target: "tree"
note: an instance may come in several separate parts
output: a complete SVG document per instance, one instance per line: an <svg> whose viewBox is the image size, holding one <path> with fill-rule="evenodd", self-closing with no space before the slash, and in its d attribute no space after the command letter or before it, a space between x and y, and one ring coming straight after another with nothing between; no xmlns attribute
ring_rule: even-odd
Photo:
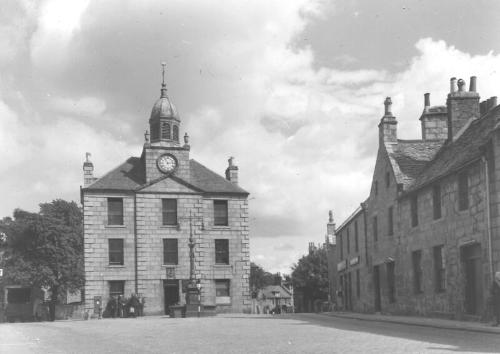
<svg viewBox="0 0 500 354"><path fill-rule="evenodd" d="M297 291L302 293L304 297L304 301L310 303L315 300L327 300L329 287L327 250L323 247L312 247L307 255L303 256L298 262L292 266L292 272L291 276L293 285Z"/></svg>
<svg viewBox="0 0 500 354"><path fill-rule="evenodd" d="M32 213L17 209L13 213L14 219L4 218L0 223L0 232L6 235L2 265L5 270L5 280L12 283L25 284L35 287L48 288L51 294L49 309L51 321L55 319L55 307L59 296L67 290L71 292L81 288L84 284L82 214L80 209L75 202L69 202L62 200L54 200L53 202L40 204L40 213Z"/></svg>
<svg viewBox="0 0 500 354"><path fill-rule="evenodd" d="M255 298L258 291L269 285L277 285L281 284L282 277L281 277L280 273L273 274L264 270L262 267L251 261L250 270L250 277L249 281L250 289L252 292L252 296Z"/></svg>

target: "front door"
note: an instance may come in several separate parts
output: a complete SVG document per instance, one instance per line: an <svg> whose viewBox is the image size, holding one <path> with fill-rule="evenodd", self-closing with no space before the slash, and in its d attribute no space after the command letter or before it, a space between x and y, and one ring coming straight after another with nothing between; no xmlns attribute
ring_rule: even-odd
<svg viewBox="0 0 500 354"><path fill-rule="evenodd" d="M373 272L374 292L375 290L374 298L374 302L375 312L380 312L381 310L381 299L380 278L380 266L378 265L373 267Z"/></svg>
<svg viewBox="0 0 500 354"><path fill-rule="evenodd" d="M465 300L464 305L466 314L479 315L481 313L483 306L482 277L481 260L481 251L479 243L462 248L462 258L465 284L464 285L464 296Z"/></svg>
<svg viewBox="0 0 500 354"><path fill-rule="evenodd" d="M179 301L179 281L177 280L165 280L164 283L164 302L165 314L170 314L170 306L173 305L177 304Z"/></svg>

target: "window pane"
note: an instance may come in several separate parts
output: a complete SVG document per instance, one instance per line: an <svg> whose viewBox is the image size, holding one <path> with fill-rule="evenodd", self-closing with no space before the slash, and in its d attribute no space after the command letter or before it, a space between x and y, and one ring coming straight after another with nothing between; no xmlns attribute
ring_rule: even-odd
<svg viewBox="0 0 500 354"><path fill-rule="evenodd" d="M173 140L178 141L179 139L179 130L177 125L173 125Z"/></svg>
<svg viewBox="0 0 500 354"><path fill-rule="evenodd" d="M123 246L123 239L110 239L108 240L109 252L109 264L114 265L123 265L124 263Z"/></svg>
<svg viewBox="0 0 500 354"><path fill-rule="evenodd" d="M162 139L171 139L171 135L170 124L166 123L163 123L162 126L161 135Z"/></svg>
<svg viewBox="0 0 500 354"><path fill-rule="evenodd" d="M225 239L216 239L215 242L215 263L218 264L229 264L229 240Z"/></svg>
<svg viewBox="0 0 500 354"><path fill-rule="evenodd" d="M413 227L418 225L418 200L416 195L412 197L410 201L411 217L411 226Z"/></svg>
<svg viewBox="0 0 500 354"><path fill-rule="evenodd" d="M374 216L373 219L373 233L374 241L378 241L378 221L377 216Z"/></svg>
<svg viewBox="0 0 500 354"><path fill-rule="evenodd" d="M465 173L459 174L458 185L459 210L464 210L468 208L469 206L468 193L469 195L468 186L468 175Z"/></svg>
<svg viewBox="0 0 500 354"><path fill-rule="evenodd" d="M433 215L434 219L437 219L441 218L441 190L440 185L435 185L433 188Z"/></svg>
<svg viewBox="0 0 500 354"><path fill-rule="evenodd" d="M177 225L177 200L175 199L163 199L162 202L162 213L163 225Z"/></svg>
<svg viewBox="0 0 500 354"><path fill-rule="evenodd" d="M444 248L441 244L441 246L436 246L433 251L434 255L434 261L435 283L435 288L436 292L440 292L446 289L445 269L446 269L445 263L444 252Z"/></svg>
<svg viewBox="0 0 500 354"><path fill-rule="evenodd" d="M110 297L113 296L125 295L124 294L124 281L109 281L109 291Z"/></svg>
<svg viewBox="0 0 500 354"><path fill-rule="evenodd" d="M394 233L393 212L393 208L391 205L388 210L388 235L392 236Z"/></svg>
<svg viewBox="0 0 500 354"><path fill-rule="evenodd" d="M154 141L159 139L160 137L160 123L158 122L156 122L151 125L151 141Z"/></svg>
<svg viewBox="0 0 500 354"><path fill-rule="evenodd" d="M422 272L421 263L422 253L419 249L418 251L414 251L412 254L413 271L414 279L414 292L417 293L421 293L422 291Z"/></svg>
<svg viewBox="0 0 500 354"><path fill-rule="evenodd" d="M123 199L121 198L108 198L108 225L123 225Z"/></svg>
<svg viewBox="0 0 500 354"><path fill-rule="evenodd" d="M214 225L225 226L229 225L228 224L228 204L227 200L214 200Z"/></svg>
<svg viewBox="0 0 500 354"><path fill-rule="evenodd" d="M165 239L163 240L164 252L164 264L174 264L174 265L178 264L178 240L176 239Z"/></svg>
<svg viewBox="0 0 500 354"><path fill-rule="evenodd" d="M225 279L223 280L217 280L215 281L216 285L216 296L219 297L226 297L230 296L230 281Z"/></svg>

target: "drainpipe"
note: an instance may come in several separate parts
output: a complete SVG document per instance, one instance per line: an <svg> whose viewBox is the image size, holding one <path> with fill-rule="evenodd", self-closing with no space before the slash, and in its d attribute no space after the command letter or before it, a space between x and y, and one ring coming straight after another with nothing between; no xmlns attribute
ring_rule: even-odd
<svg viewBox="0 0 500 354"><path fill-rule="evenodd" d="M494 274L493 265L492 241L491 229L490 204L490 198L489 175L489 168L488 161L484 155L482 157L482 161L484 165L485 176L486 212L487 231L488 241L489 268L490 272L491 279L493 279Z"/></svg>
<svg viewBox="0 0 500 354"><path fill-rule="evenodd" d="M135 293L137 296L138 292L138 258L137 260L138 251L137 240L138 242L137 229L137 197L135 193L134 194L134 264L135 284Z"/></svg>

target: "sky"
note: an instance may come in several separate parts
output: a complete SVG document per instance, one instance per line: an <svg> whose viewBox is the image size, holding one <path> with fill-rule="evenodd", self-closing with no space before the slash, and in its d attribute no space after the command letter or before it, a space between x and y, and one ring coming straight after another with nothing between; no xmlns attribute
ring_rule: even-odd
<svg viewBox="0 0 500 354"><path fill-rule="evenodd" d="M392 96L393 112L398 120L398 138L421 139L419 117L423 108L423 94L429 91L432 105L445 104L450 77L467 79L476 74L481 98L500 94L500 1L430 0L395 1L391 0L340 1L312 0L193 1L1 0L0 17L0 216L10 216L15 208L38 211L38 204L58 198L79 201L79 188L83 181L82 166L86 152L91 152L96 176L101 176L131 156L140 156L151 109L160 93L161 62L166 62L166 79L169 96L181 115L181 135L189 132L192 158L223 175L230 155L239 167L239 184L250 193L251 259L269 271L291 273L290 267L307 251L309 242L324 242L329 209L338 225L368 197L378 143L378 123L383 114L384 97Z"/></svg>

